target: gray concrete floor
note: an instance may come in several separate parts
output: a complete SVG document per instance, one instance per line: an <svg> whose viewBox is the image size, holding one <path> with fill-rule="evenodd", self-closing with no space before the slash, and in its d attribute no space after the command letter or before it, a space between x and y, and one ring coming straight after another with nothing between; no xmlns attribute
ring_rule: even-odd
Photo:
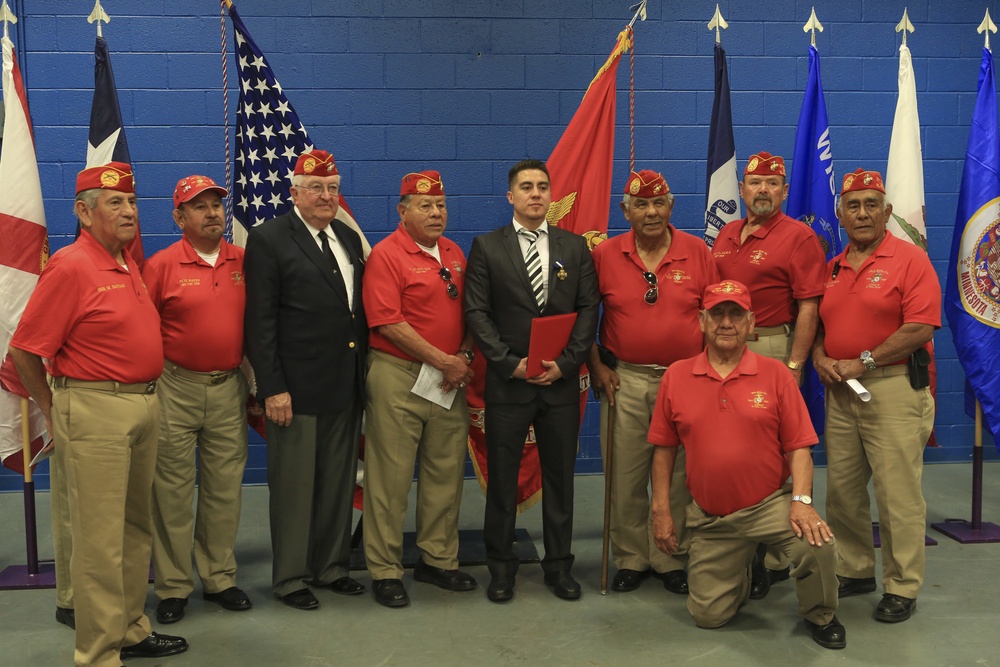
<svg viewBox="0 0 1000 667"><path fill-rule="evenodd" d="M584 587L583 600L569 603L555 598L544 586L539 565L522 565L513 602L501 606L486 601L487 569L482 566L468 568L481 584L473 593L451 593L404 578L412 600L411 607L395 611L378 606L369 595L346 598L319 590L320 610L306 612L289 609L271 596L266 487L247 487L238 550L241 584L256 605L248 613L227 612L192 595L184 621L154 629L187 637L192 649L185 654L160 660L140 660L144 667L199 665L215 667L269 665L291 666L612 665L836 665L1000 665L1000 544L962 545L928 528L939 544L928 548L926 583L913 619L897 625L880 624L870 618L880 594L845 599L837 614L848 631L848 648L837 652L815 646L797 616L794 590L789 581L776 586L764 601L750 602L727 627L717 630L696 629L681 597L666 592L654 578L634 593L600 595L600 570L603 476L576 478L575 574ZM55 622L53 590L0 591L0 666L72 665L73 632ZM971 465L967 464L928 465L924 475L929 524L949 518L970 518ZM23 509L21 493L0 494L0 521L5 533L0 548L0 566L24 563ZM1000 464L986 464L983 520L1000 523ZM484 501L476 481L467 481L460 527L481 528ZM38 494L40 552L51 558L47 492ZM537 506L518 519L541 551L541 509ZM818 469L814 493L821 509L825 492L825 470ZM148 611L151 615L156 601L150 589ZM358 572L358 578L368 585L367 572Z"/></svg>

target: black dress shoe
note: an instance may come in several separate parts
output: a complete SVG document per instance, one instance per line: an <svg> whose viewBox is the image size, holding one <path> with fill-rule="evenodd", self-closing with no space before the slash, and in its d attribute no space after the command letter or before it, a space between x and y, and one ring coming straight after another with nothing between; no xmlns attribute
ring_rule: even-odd
<svg viewBox="0 0 1000 667"><path fill-rule="evenodd" d="M643 580L650 576L651 570L646 570L640 571L624 568L617 571L613 579L611 588L615 591L620 592L628 592L633 591L639 588Z"/></svg>
<svg viewBox="0 0 1000 667"><path fill-rule="evenodd" d="M916 599L888 593L884 594L874 613L874 618L879 621L887 622L891 623L904 621L910 618L916 607Z"/></svg>
<svg viewBox="0 0 1000 667"><path fill-rule="evenodd" d="M63 608L57 607L56 610L55 617L58 622L69 627L70 628L75 630L75 610L71 608Z"/></svg>
<svg viewBox="0 0 1000 667"><path fill-rule="evenodd" d="M658 574L657 576L662 580L665 589L673 593L681 595L687 595L689 591L687 580L687 574L685 570L681 569Z"/></svg>
<svg viewBox="0 0 1000 667"><path fill-rule="evenodd" d="M382 580L374 580L372 584L374 599L381 605L392 608L399 608L408 606L410 602L408 595L400 579L384 579Z"/></svg>
<svg viewBox="0 0 1000 667"><path fill-rule="evenodd" d="M500 603L510 601L514 595L514 585L513 580L506 577L498 576L493 576L487 589L487 597L491 602Z"/></svg>
<svg viewBox="0 0 1000 667"><path fill-rule="evenodd" d="M770 587L770 583L764 563L766 548L766 544L759 544L757 548L752 568L749 598L753 600L759 600L765 598L769 592Z"/></svg>
<svg viewBox="0 0 1000 667"><path fill-rule="evenodd" d="M233 586L220 592L214 593L203 593L204 600L220 604L224 609L232 611L244 611L252 608L252 604L246 593L237 587Z"/></svg>
<svg viewBox="0 0 1000 667"><path fill-rule="evenodd" d="M281 597L281 599L286 605L296 609L307 610L312 610L319 607L319 602L309 589L303 588L292 592Z"/></svg>
<svg viewBox="0 0 1000 667"><path fill-rule="evenodd" d="M876 589L876 581L875 577L861 578L855 578L845 577L838 575L839 586L838 587L838 597L842 598L853 595L874 592Z"/></svg>
<svg viewBox="0 0 1000 667"><path fill-rule="evenodd" d="M770 587L778 583L790 579L790 566L779 570L769 569L766 570Z"/></svg>
<svg viewBox="0 0 1000 667"><path fill-rule="evenodd" d="M846 647L846 631L844 627L835 616L825 625L819 625L806 620L805 622L811 633L812 639L821 646L832 649L841 649Z"/></svg>
<svg viewBox="0 0 1000 667"><path fill-rule="evenodd" d="M129 646L123 646L120 651L120 658L124 660L137 657L163 657L182 653L188 650L189 646L185 639L177 636L163 635L152 632L147 638L136 644Z"/></svg>
<svg viewBox="0 0 1000 667"><path fill-rule="evenodd" d="M188 602L187 598L167 598L159 601L156 610L156 617L158 622L162 624L171 624L179 621L184 617L185 613L184 609Z"/></svg>
<svg viewBox="0 0 1000 667"><path fill-rule="evenodd" d="M427 565L421 557L414 567L413 574L415 580L424 583L430 583L448 591L471 591L477 587L477 582L472 576L457 569L449 570Z"/></svg>
<svg viewBox="0 0 1000 667"><path fill-rule="evenodd" d="M581 598L581 588L578 582L567 572L560 572L553 574L545 574L544 581L546 585L551 588L554 594L561 599L573 601Z"/></svg>
<svg viewBox="0 0 1000 667"><path fill-rule="evenodd" d="M331 583L325 586L335 593L347 596L354 596L362 593L367 589L364 585L348 576L344 576L335 580Z"/></svg>

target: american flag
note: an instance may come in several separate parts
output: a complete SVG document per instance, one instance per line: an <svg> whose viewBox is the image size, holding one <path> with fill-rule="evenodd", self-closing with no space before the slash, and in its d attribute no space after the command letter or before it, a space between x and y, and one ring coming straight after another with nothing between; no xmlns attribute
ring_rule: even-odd
<svg viewBox="0 0 1000 667"><path fill-rule="evenodd" d="M315 148L266 59L249 34L236 9L233 5L228 11L234 26L237 45L236 52L240 89L237 118L235 172L232 195L234 224L233 237L237 245L245 245L245 234L254 226L288 212L293 207L289 191L295 163L300 154ZM366 258L371 248L341 194L337 217L360 234Z"/></svg>

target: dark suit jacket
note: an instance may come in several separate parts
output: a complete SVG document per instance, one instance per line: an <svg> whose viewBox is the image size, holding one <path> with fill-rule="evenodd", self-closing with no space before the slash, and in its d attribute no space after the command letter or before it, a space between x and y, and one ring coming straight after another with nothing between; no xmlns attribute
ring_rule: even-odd
<svg viewBox="0 0 1000 667"><path fill-rule="evenodd" d="M245 260L247 299L245 322L245 351L255 371L259 399L285 392L291 393L293 413L321 414L338 412L356 397L362 397L368 334L362 299L363 254L359 235L337 219L327 229L333 232L346 250L354 267L354 313L349 309L345 291L336 287L335 278L325 257L303 222L293 211L252 228L247 241Z"/></svg>
<svg viewBox="0 0 1000 667"><path fill-rule="evenodd" d="M467 325L487 363L485 398L486 402L511 403L528 403L540 395L548 404L567 404L580 400L578 373L595 339L600 297L596 274L590 251L583 236L549 226L549 263L548 297L544 311L540 311L534 298L523 257L513 225L508 225L475 238L469 256L465 284L465 305ZM532 318L575 312L578 316L567 346L555 361L564 376L547 388L510 378L521 358L527 357ZM557 261L562 263L567 276L562 280L553 266Z"/></svg>

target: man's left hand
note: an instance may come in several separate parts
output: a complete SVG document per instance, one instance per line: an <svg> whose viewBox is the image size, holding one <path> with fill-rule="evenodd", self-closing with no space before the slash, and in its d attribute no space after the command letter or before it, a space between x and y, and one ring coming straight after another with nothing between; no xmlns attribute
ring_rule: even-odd
<svg viewBox="0 0 1000 667"><path fill-rule="evenodd" d="M545 371L541 374L527 379L528 383L544 386L550 385L554 382L562 377L562 373L557 364L553 361L542 360L541 363Z"/></svg>
<svg viewBox="0 0 1000 667"><path fill-rule="evenodd" d="M823 542L830 543L834 536L832 531L828 525L819 515L813 507L799 502L792 502L790 509L790 524L795 535L800 538L804 536L811 546L822 546Z"/></svg>

